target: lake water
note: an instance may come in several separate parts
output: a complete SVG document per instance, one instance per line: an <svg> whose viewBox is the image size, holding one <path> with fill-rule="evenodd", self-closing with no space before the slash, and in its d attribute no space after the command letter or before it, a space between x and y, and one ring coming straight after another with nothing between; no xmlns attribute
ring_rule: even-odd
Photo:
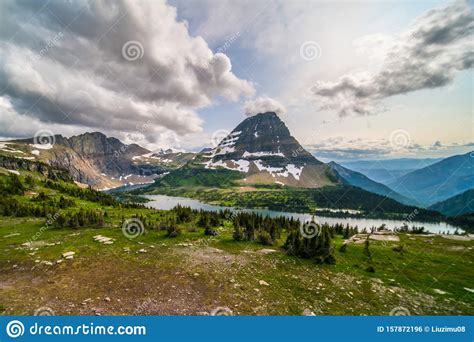
<svg viewBox="0 0 474 342"><path fill-rule="evenodd" d="M311 219L312 215L308 214L275 211L263 209L240 209L209 204L200 201L195 199L162 195L145 195L144 197L150 200L145 206L157 209L170 210L179 204L193 209L211 211L217 211L227 209L236 212L251 212L272 217L276 217L280 216L291 217L304 221ZM315 222L333 224L339 223L348 224L352 226L358 226L360 232L363 228L379 227L384 223L388 229L400 228L403 224L403 221L397 220L376 219L354 218L340 218L319 216L315 215ZM425 227L425 230L433 233L448 232L453 233L457 228L444 222L439 223L427 222L417 222L413 221L409 226L411 227L412 225ZM460 233L463 230L459 229Z"/></svg>

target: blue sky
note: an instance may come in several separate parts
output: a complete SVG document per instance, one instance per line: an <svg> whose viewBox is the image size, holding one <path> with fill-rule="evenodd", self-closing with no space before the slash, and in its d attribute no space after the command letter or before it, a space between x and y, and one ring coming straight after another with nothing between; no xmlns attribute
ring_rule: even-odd
<svg viewBox="0 0 474 342"><path fill-rule="evenodd" d="M460 71L449 85L431 89L423 89L387 98L382 102L391 108L389 112L373 115L339 117L333 110L323 110L296 97L294 92L305 87L304 81L298 84L300 74L309 75L307 84L323 79L335 80L351 69L371 69L371 63L359 57L353 46L354 41L363 36L376 34L397 35L407 30L417 18L434 8L446 6L452 3L443 1L421 1L348 3L300 2L301 12L301 26L286 20L286 14L293 11L282 8L277 10L266 8L260 16L270 24L271 20L265 17L266 10L279 19L283 26L287 26L289 32L299 31L300 35L283 37L281 42L282 50L268 55L247 41L254 39L260 26L255 24L244 25L244 33L240 32L241 26L235 23L245 22L245 12L233 11L234 2L229 5L229 13L236 13L237 19L230 18L220 21L212 19L212 10L204 10L212 5L208 2L199 3L202 12L194 10L197 5L190 6L189 2L177 1L172 3L177 6L181 19L188 21L191 34L203 33L202 26L209 25L204 32L211 32L206 39L215 52L236 32L238 36L225 51L233 63L233 70L236 75L256 83L257 94L278 98L289 109L283 117L293 134L307 147L315 146L313 150L318 156L317 144L324 140L337 138L353 141L339 144L345 147L366 147L368 157L385 158L396 156L427 157L444 156L472 150L472 146L457 147L452 144L466 145L473 141L472 92L472 69ZM230 129L244 118L242 101L236 104L224 102L210 108L201 109L200 113L210 131L225 128ZM380 147L379 140L387 140L393 130L404 129L410 136L410 143L422 145L417 149L387 152L380 155L370 151ZM306 40L320 41L321 57L311 61L298 58L299 50L290 48ZM322 17L325 22L304 28L305 19L310 22ZM341 156L334 153L334 159L348 159L360 157L359 154ZM438 141L445 147L436 150L431 146ZM331 159L331 152L320 154L323 159ZM265 1L257 1L257 9L265 7ZM293 96L295 102L301 101L301 106L288 103ZM346 18L352 24L346 26L342 18ZM315 18L313 11L319 12ZM311 30L320 28L321 32Z"/></svg>
<svg viewBox="0 0 474 342"><path fill-rule="evenodd" d="M79 0L75 2L27 3L3 1L0 10L8 15L0 27L0 113L0 136L6 138L31 136L40 130L69 135L98 130L129 143L135 142L151 149L170 146L194 151L211 144L213 132L232 129L245 118L245 107L256 103L278 103L287 109L281 116L294 136L309 150L323 160L379 159L405 157L443 157L473 150L473 92L474 30L472 2L422 1L277 1L273 0L117 1L113 3L91 3Z"/></svg>

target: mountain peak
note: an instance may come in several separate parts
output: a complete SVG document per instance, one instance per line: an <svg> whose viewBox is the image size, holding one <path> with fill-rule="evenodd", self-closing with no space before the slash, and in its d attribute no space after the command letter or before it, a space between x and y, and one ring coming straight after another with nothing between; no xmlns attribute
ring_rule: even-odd
<svg viewBox="0 0 474 342"><path fill-rule="evenodd" d="M321 163L302 147L295 138L291 135L289 130L285 124L275 112L264 112L247 118L242 122L209 153L212 155L213 160L263 160L269 162L271 158L272 163L293 163L299 166L310 164L319 164Z"/></svg>
<svg viewBox="0 0 474 342"><path fill-rule="evenodd" d="M277 116L275 117L279 118L277 113L276 115L276 113L272 111L267 111L269 112L263 112L251 115L249 115L247 119L256 118L254 117L271 116Z"/></svg>
<svg viewBox="0 0 474 342"><path fill-rule="evenodd" d="M300 187L316 187L333 184L338 181L331 169L323 163L318 160L301 146L297 140L293 137L285 124L275 112L264 112L249 117L244 120L212 150L201 154L194 162L198 162L207 169L214 169L223 168L238 171L246 174L243 183L275 183Z"/></svg>

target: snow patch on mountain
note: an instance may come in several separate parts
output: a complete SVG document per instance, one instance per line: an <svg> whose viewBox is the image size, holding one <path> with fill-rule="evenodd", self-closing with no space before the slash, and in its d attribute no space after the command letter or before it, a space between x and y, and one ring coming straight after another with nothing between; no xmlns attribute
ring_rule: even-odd
<svg viewBox="0 0 474 342"><path fill-rule="evenodd" d="M244 159L246 157L257 157L272 156L276 156L285 157L283 153L279 152L264 151L256 152L249 152L245 151L243 155Z"/></svg>
<svg viewBox="0 0 474 342"><path fill-rule="evenodd" d="M304 168L304 166L299 167L293 164L289 164L285 167L275 167L265 166L261 160L258 160L254 162L257 167L260 171L266 171L268 172L274 177L278 176L287 178L290 174L297 180L299 180L302 172Z"/></svg>
<svg viewBox="0 0 474 342"><path fill-rule="evenodd" d="M226 146L224 147L219 147L215 150L213 155L215 156L218 155L224 155L226 154L235 152L235 148L232 146Z"/></svg>
<svg viewBox="0 0 474 342"><path fill-rule="evenodd" d="M10 147L8 147L6 143L0 143L0 150L7 152L14 153L18 153L22 154L25 152L18 150L16 150Z"/></svg>
<svg viewBox="0 0 474 342"><path fill-rule="evenodd" d="M53 145L49 143L47 144L32 144L33 147L37 149L48 150L53 148Z"/></svg>
<svg viewBox="0 0 474 342"><path fill-rule="evenodd" d="M227 162L220 160L214 162L211 160L205 163L204 164L206 169L214 169L220 167L227 168L225 169L236 171L247 173L249 170L250 162L246 160L241 159L239 160L231 160Z"/></svg>

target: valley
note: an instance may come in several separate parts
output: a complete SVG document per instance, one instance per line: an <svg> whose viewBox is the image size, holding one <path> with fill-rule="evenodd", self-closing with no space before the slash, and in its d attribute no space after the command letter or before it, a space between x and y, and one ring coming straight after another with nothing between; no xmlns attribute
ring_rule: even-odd
<svg viewBox="0 0 474 342"><path fill-rule="evenodd" d="M41 309L60 315L210 315L217 309L235 315L386 315L402 306L413 315L472 314L474 309L474 295L472 272L474 240L472 235L438 235L412 230L392 232L376 226L375 230L318 223L316 227L326 233L307 238L299 236L303 222L278 217L244 216L225 210L217 212L193 210L178 206L168 210L156 210L132 203L121 203L109 195L75 185L67 174L53 168L41 172L20 168L16 172L0 169L1 200L0 241L0 309L4 315L30 315ZM295 241L313 241L318 245L324 235L329 250L308 249L309 255L293 252L292 245Z"/></svg>
<svg viewBox="0 0 474 342"><path fill-rule="evenodd" d="M137 145L128 145L99 133L89 133L69 138L58 136L50 137L54 143L36 144L30 139L2 143L0 154L0 310L4 315L28 315L43 310L60 315L213 315L217 313L225 315L390 315L400 307L414 315L469 315L474 313L474 281L472 273L474 238L470 205L471 191L425 209L416 199L335 162L324 164L302 147L275 113L267 112L247 118L215 147L196 153L168 150L152 152ZM405 173L407 180L422 169ZM437 169L437 162L426 167Z"/></svg>

